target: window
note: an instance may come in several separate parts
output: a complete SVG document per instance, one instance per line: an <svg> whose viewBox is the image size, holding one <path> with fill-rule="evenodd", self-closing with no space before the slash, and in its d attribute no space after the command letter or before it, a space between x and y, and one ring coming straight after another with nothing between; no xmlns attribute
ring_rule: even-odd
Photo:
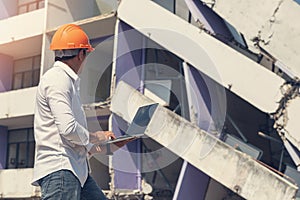
<svg viewBox="0 0 300 200"><path fill-rule="evenodd" d="M42 8L44 8L44 0L18 0L18 14L21 14L29 12Z"/></svg>
<svg viewBox="0 0 300 200"><path fill-rule="evenodd" d="M186 4L185 0L151 0L156 3L162 7L168 10L174 14L175 14L185 20L188 21L189 14L189 10Z"/></svg>
<svg viewBox="0 0 300 200"><path fill-rule="evenodd" d="M174 13L175 8L175 4L174 0L153 0L153 1L166 9L173 13Z"/></svg>
<svg viewBox="0 0 300 200"><path fill-rule="evenodd" d="M9 169L24 168L32 168L34 163L34 159L35 145L33 133L33 128L29 128L27 129L22 129L12 130L8 132L8 149L7 164L7 168Z"/></svg>
<svg viewBox="0 0 300 200"><path fill-rule="evenodd" d="M26 58L25 58L18 60L15 61L14 66L13 85L13 89L19 89L23 88L32 87L38 85L40 74L40 55L32 57Z"/></svg>
<svg viewBox="0 0 300 200"><path fill-rule="evenodd" d="M226 26L232 35L233 39L234 42L238 45L245 48L248 48L245 40L243 35L236 30L234 26L231 25L231 24L224 20L224 22Z"/></svg>
<svg viewBox="0 0 300 200"><path fill-rule="evenodd" d="M158 46L157 48L150 48L146 49L146 61L144 79L145 77L145 88L155 94L162 99L165 100L168 105L168 108L180 115L187 118L188 116L188 110L186 106L187 104L185 84L182 66L183 60L178 57L173 53ZM150 47L152 46L151 42L154 42L149 40Z"/></svg>

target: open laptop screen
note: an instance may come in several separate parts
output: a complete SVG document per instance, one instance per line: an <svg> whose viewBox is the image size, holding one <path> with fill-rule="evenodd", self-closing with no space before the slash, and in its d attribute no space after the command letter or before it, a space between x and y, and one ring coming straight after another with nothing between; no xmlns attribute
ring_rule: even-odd
<svg viewBox="0 0 300 200"><path fill-rule="evenodd" d="M126 134L133 136L136 136L144 133L152 117L154 112L158 105L158 103L154 103L156 104L152 104L140 107L136 113L131 123L126 132Z"/></svg>
<svg viewBox="0 0 300 200"><path fill-rule="evenodd" d="M145 131L152 117L154 112L158 105L158 103L153 103L155 104L152 104L140 107L137 111L134 117L125 134L125 135L120 136L113 140L110 140L104 143L109 144L114 143L126 140L133 138L137 138L143 136L145 133Z"/></svg>

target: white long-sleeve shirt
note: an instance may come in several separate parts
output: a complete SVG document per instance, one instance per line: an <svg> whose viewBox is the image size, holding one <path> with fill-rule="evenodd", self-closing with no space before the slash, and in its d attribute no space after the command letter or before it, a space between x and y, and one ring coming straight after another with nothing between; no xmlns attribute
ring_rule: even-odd
<svg viewBox="0 0 300 200"><path fill-rule="evenodd" d="M36 144L36 152L35 159L33 180L32 184L37 185L36 181L53 172L63 169L72 171L79 180L82 187L87 179L88 173L87 152L93 146L89 142L89 132L87 129L87 124L85 115L80 101L79 84L80 80L77 74L67 65L62 62L58 61L55 62L53 67L46 72L41 79L37 90L35 111L34 120L34 133Z"/></svg>

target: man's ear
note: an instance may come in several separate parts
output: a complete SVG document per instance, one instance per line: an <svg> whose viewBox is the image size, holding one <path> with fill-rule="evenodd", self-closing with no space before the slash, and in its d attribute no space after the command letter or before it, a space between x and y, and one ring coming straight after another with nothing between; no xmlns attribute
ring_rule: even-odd
<svg viewBox="0 0 300 200"><path fill-rule="evenodd" d="M85 57L84 50L80 50L78 54L78 59L81 61L83 61Z"/></svg>

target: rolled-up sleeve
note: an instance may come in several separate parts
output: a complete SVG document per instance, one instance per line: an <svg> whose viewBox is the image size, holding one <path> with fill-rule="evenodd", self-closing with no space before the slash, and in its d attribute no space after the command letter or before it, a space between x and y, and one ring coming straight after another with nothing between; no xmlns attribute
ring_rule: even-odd
<svg viewBox="0 0 300 200"><path fill-rule="evenodd" d="M60 134L65 138L71 142L78 145L89 146L89 131L82 125L77 121L72 110L73 87L71 81L62 79L61 78L46 88L47 100L53 116L54 118L54 122L56 125Z"/></svg>

